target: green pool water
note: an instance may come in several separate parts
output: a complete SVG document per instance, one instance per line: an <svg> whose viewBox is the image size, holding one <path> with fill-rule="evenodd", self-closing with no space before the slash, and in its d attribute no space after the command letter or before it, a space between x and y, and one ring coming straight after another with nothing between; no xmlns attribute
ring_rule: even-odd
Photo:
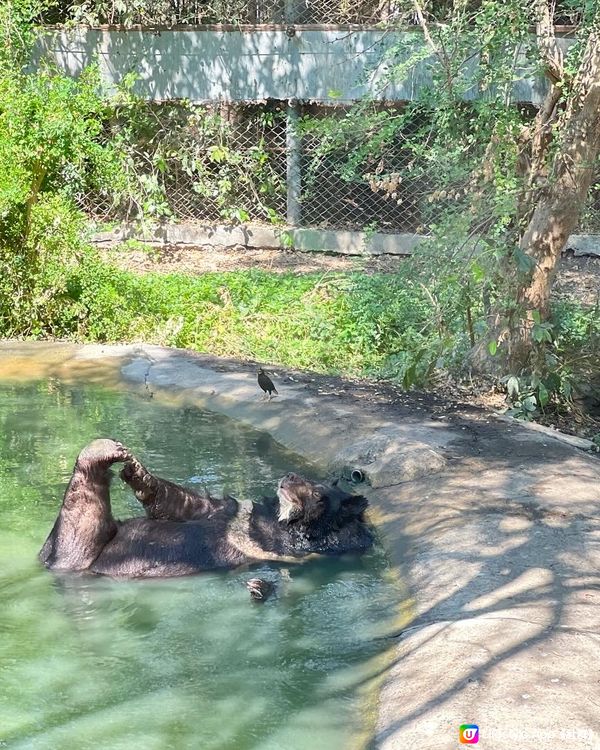
<svg viewBox="0 0 600 750"><path fill-rule="evenodd" d="M193 408L174 408L125 392L44 381L26 384L0 383L0 747L28 750L213 750L338 750L359 747L369 731L368 712L373 708L373 685L385 665L383 636L396 626L398 592L379 549L359 558L317 560L281 571L271 566L177 579L126 582L75 574L57 576L40 567L35 557L54 521L77 453L92 437L105 436L122 440L155 472L172 480L253 499L272 492L279 477L291 469L314 476L313 468L263 434L220 416ZM258 571L278 582L278 595L261 606L251 601L243 583ZM111 490L115 517L142 515L133 496L116 477Z"/></svg>

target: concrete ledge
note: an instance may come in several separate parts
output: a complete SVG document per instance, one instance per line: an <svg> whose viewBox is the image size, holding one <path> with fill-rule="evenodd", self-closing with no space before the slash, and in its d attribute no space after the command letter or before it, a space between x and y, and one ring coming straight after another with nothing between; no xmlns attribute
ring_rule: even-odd
<svg viewBox="0 0 600 750"><path fill-rule="evenodd" d="M280 228L264 225L256 225L248 224L243 227L243 230L245 239L243 244L248 247L255 248L270 248L281 249L285 247L287 242L289 244L290 238L293 242L293 237L287 230Z"/></svg>
<svg viewBox="0 0 600 750"><path fill-rule="evenodd" d="M424 237L409 233L389 234L354 231L280 227L250 224L238 226L216 225L187 222L179 224L159 224L152 228L139 229L135 224L124 224L112 230L95 234L92 242L102 245L114 245L129 239L135 239L142 242L178 245L236 247L287 249L292 248L303 251L317 252L321 251L352 255L376 255L383 254L410 255Z"/></svg>
<svg viewBox="0 0 600 750"><path fill-rule="evenodd" d="M257 27L218 26L152 29L79 26L49 29L37 35L32 56L33 65L47 58L68 75L77 76L90 63L97 60L100 73L108 88L113 90L132 69L138 73L133 90L136 95L151 101L188 100L195 103L223 101L260 102L270 99L286 100L295 99L337 106L365 98L383 101L409 101L418 99L420 92L431 85L434 59L419 28L397 28L397 19L393 18L389 27L383 26L377 28L312 24L294 26L291 34L287 24ZM531 102L538 106L544 101L546 82L528 56L528 44L524 42L515 50L514 71L511 97L513 102ZM373 58L385 59L397 47L404 61L416 52L417 60L406 66L405 76L388 78L386 65L373 65ZM467 100L481 97L477 87L473 85L461 95ZM564 37L556 40L563 53L567 52L574 40ZM468 58L471 69L476 66L477 49Z"/></svg>
<svg viewBox="0 0 600 750"><path fill-rule="evenodd" d="M113 245L132 239L145 243L156 244L206 246L218 246L232 247L243 245L248 245L248 232L245 227L235 226L190 223L176 224L158 224L151 227L141 228L132 223L125 223L111 230L96 233L91 240L96 244L103 245ZM277 247L277 241L273 232L263 232L259 236L270 244L262 245L269 247Z"/></svg>
<svg viewBox="0 0 600 750"><path fill-rule="evenodd" d="M410 255L423 238L419 235L406 233L398 234L368 233L368 232L337 230L305 229L291 229L294 247L299 250L306 251L328 251L341 254L356 255L378 255L387 253L398 255Z"/></svg>
<svg viewBox="0 0 600 750"><path fill-rule="evenodd" d="M408 233L390 234L354 231L280 227L250 224L238 226L216 225L188 222L179 224L159 224L151 228L141 229L134 224L123 224L111 230L97 232L91 240L97 245L114 245L130 239L153 244L236 247L287 249L292 248L303 251L317 252L321 251L352 255L376 255L383 254L410 255L422 240L422 236Z"/></svg>
<svg viewBox="0 0 600 750"><path fill-rule="evenodd" d="M94 243L102 245L114 245L131 238L146 243L177 245L208 246L287 249L291 248L308 252L328 252L347 255L411 255L426 236L410 233L389 234L373 232L310 228L296 228L251 224L236 226L206 224L193 222L184 222L177 224L158 224L150 228L141 229L135 224L123 224L110 231L99 231L91 238ZM572 250L576 256L591 255L600 256L600 235L571 235L565 249Z"/></svg>

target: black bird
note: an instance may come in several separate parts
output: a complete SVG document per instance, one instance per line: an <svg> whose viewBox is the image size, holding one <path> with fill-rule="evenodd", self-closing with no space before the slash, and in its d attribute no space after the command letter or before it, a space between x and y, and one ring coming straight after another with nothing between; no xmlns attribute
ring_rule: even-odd
<svg viewBox="0 0 600 750"><path fill-rule="evenodd" d="M259 368L258 373L258 384L265 394L268 394L268 400L270 401L273 393L278 395L278 392L274 385L272 381L264 371L262 368Z"/></svg>

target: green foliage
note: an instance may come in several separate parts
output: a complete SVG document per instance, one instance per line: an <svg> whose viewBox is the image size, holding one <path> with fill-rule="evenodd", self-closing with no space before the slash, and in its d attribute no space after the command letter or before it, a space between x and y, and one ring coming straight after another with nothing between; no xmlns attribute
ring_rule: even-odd
<svg viewBox="0 0 600 750"><path fill-rule="evenodd" d="M60 336L85 341L111 342L140 340L163 345L185 347L224 356L246 357L324 372L394 379L408 388L432 386L442 370L460 374L470 342L463 309L463 291L459 285L423 287L408 271L395 274L334 273L297 275L250 271L205 274L196 278L184 275L133 274L104 263L94 250L78 251L78 261L65 269L59 262L47 264L36 288L36 304L28 303L29 316L7 322L0 318L0 334L36 336ZM553 344L543 343L547 357L554 359L553 376L523 376L510 394L514 413L529 418L571 399L576 387L574 374L584 358L590 365L600 357L600 313L571 304L558 306L553 322ZM78 242L78 227L73 227L74 243Z"/></svg>
<svg viewBox="0 0 600 750"><path fill-rule="evenodd" d="M430 43L424 46L422 32L402 37L384 54L389 76L383 82L409 80L419 65L418 80L422 81L424 69L431 75L431 85L420 88L419 99L396 109L383 109L375 102L362 101L341 118L334 116L302 121L303 134L317 142L309 175L318 175L320 164L327 159L338 164L337 173L345 181L364 184L384 199L401 204L410 201L422 221L418 231L429 235L426 262L414 263L422 270L422 283L430 285L432 263L441 286L455 284L455 278L441 279L447 268L451 278L458 274L465 289L463 312L470 308L471 332L476 340L485 332L484 318L491 301L505 295L515 272L525 272L523 254L518 252L519 224L519 200L524 182L518 168L521 149L520 136L532 113L511 105L511 89L525 70L516 71L515 60L517 46L529 39L530 5L519 0L496 2L489 0L453 7L425 2L424 10L445 19L444 25L427 24ZM531 71L539 62L523 60L522 64Z"/></svg>
<svg viewBox="0 0 600 750"><path fill-rule="evenodd" d="M284 116L281 110L237 113L236 120L231 120L216 110L183 102L159 106L142 100L133 93L135 78L125 80L114 103L114 114L104 133L104 140L120 151L127 169L128 182L110 186L105 183L105 195L110 197L117 213L138 219L167 218L177 212L177 202L182 188L190 201L194 193L198 204L208 203L222 221L233 223L242 223L253 220L281 223L280 207L285 205L285 182L272 152L279 139Z"/></svg>
<svg viewBox="0 0 600 750"><path fill-rule="evenodd" d="M33 23L35 19L39 17L48 6L47 0L5 0L0 5L0 64L5 73L9 70L18 70L26 63L28 53L34 40L35 29Z"/></svg>
<svg viewBox="0 0 600 750"><path fill-rule="evenodd" d="M219 355L256 358L324 372L390 377L401 380L407 387L431 383L438 369L451 359L459 339L440 333L431 295L406 276L327 273L299 275L250 271L205 274L196 278L183 275L131 274L104 263L92 249L78 254L78 262L65 269L48 265L43 281L50 288L58 288L56 277L60 277L60 294L55 294L34 318L21 319L20 327L6 328L6 321L0 320L0 333L32 336L59 335L79 340L109 342L142 340L159 344L191 348ZM459 319L448 323L459 327L463 322Z"/></svg>
<svg viewBox="0 0 600 750"><path fill-rule="evenodd" d="M537 342L536 361L537 365L519 377L513 376L504 378L511 415L528 420L537 419L543 414L569 412L573 409L574 398L591 394L600 395L600 386L598 364L600 360L600 305L585 307L571 300L561 300L553 305L551 322L541 323L538 315L534 316L533 338Z"/></svg>
<svg viewBox="0 0 600 750"><path fill-rule="evenodd" d="M254 217L278 224L285 188L283 175L275 168L272 153L283 115L276 110L237 119L183 102L158 109L133 95L134 77L127 78L116 98L107 103L93 68L75 82L48 68L27 74L21 70L31 38L31 20L41 8L34 0L13 0L0 7L0 151L0 334L15 336L60 336L93 341L141 340L331 372L392 378L407 387L432 385L441 369L462 375L470 348L481 340L491 356L499 358L506 341L489 326L490 311L500 304L508 319L519 320L518 304L510 290L515 278L532 272L531 258L519 249L524 183L522 172L523 136L532 114L511 104L511 89L519 77L515 47L528 38L531 4L516 0L424 4L433 50L423 48L421 32L406 37L385 54L390 80L408 77L417 65L428 65L432 83L419 100L395 110L364 101L340 117L305 118L299 127L312 156L305 188L309 190L325 159L337 163L338 176L398 203L406 191L413 195L427 235L418 252L396 275L333 274L277 275L253 271L195 277L128 274L105 263L83 243L85 221L75 204L83 193L97 192L137 218L171 216L168 191L179 178L192 186L200 201L214 201L222 220L242 222ZM600 313L571 303L559 303L548 320L534 311L529 322L535 347L529 368L506 381L513 409L526 419L569 404L585 379L594 380L600 355ZM531 69L541 65L535 48L518 62ZM567 59L567 72L577 70L577 46ZM592 18L596 3L581 9L580 19ZM471 50L480 49L476 65ZM282 229L288 245L293 238ZM248 148L235 147L243 139Z"/></svg>
<svg viewBox="0 0 600 750"><path fill-rule="evenodd" d="M98 143L102 116L106 105L98 95L99 77L94 69L88 69L78 81L60 75L49 69L43 69L34 74L4 73L0 79L0 93L2 104L0 121L0 242L27 242L30 213L39 196L45 193L61 191L66 195L74 196L81 185L81 174L109 150Z"/></svg>
<svg viewBox="0 0 600 750"><path fill-rule="evenodd" d="M506 383L507 394L507 398L510 408L506 411L510 415L525 421L532 421L547 406L550 399L550 392L547 387L546 383L537 376L529 377L520 379L514 376L510 376L503 381Z"/></svg>
<svg viewBox="0 0 600 750"><path fill-rule="evenodd" d="M76 81L46 67L34 72L24 72L21 66L30 35L31 14L38 6L31 1L12 1L0 9L0 23L4 40L10 51L2 53L4 65L0 65L0 320L4 335L51 333L61 334L68 323L69 309L62 310L67 275L81 247L85 221L74 202L86 179L113 179L118 170L118 156L110 146L101 144L99 138L106 106L100 91L99 77L95 69L89 69Z"/></svg>
<svg viewBox="0 0 600 750"><path fill-rule="evenodd" d="M60 194L42 194L32 211L27 242L14 249L6 246L0 247L0 332L5 336L28 336L51 335L60 337L71 332L78 312L67 294L67 282L69 274L77 263L77 257L82 245L81 239L85 224L83 215L73 209L72 203Z"/></svg>
<svg viewBox="0 0 600 750"><path fill-rule="evenodd" d="M553 156L565 125L559 114L549 134L555 140L532 176L531 170L534 109L516 105L515 88L522 78L547 74L542 45L538 46L531 31L535 23L535 4L521 0L476 0L462 3L422 2L421 33L404 35L377 60L378 70L388 69L382 84L404 81L411 86L413 74L422 84L428 74L432 84L419 88L419 98L400 108L383 110L377 102L361 101L340 118L332 116L302 122L304 137L314 140L312 175L316 177L322 162L337 163L337 176L346 181L367 185L382 198L400 203L408 196L423 221L419 231L428 237L419 247L419 256L410 260L414 280L434 291L436 316L440 322L438 340L444 365L456 366L446 352L460 352L467 358L466 337L474 350L484 352L495 370L514 356L513 332L529 330L532 344L523 360L527 413L539 412L557 397L566 400L594 354L587 346L575 365L562 341L571 341L578 325L561 332L560 321L523 308L519 290L526 287L536 260L519 247L539 190L550 174ZM556 23L577 22L576 41L566 56L564 79L561 83L558 111L564 111L581 58L581 48L600 13L598 0L576 4L567 1L550 6ZM437 361L435 348L427 347L424 353L414 341L413 359L405 372L427 374Z"/></svg>

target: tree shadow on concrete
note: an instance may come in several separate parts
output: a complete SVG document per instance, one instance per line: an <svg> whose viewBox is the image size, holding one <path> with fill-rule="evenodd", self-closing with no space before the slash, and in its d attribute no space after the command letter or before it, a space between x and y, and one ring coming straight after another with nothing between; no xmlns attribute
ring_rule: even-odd
<svg viewBox="0 0 600 750"><path fill-rule="evenodd" d="M476 717L480 690L489 693L483 704L490 714L489 696L528 705L533 726L545 719L536 716L536 691L545 682L544 690L558 690L556 683L574 682L570 696L557 695L563 720L572 722L577 715L583 727L594 713L593 690L598 688L591 665L598 640L600 569L600 525L597 489L600 478L600 463L546 437L546 444L516 427L520 456L514 456L514 441L497 427L497 436L487 435L484 456L461 458L449 474L384 491L385 499L395 511L384 525L404 552L406 575L416 603L414 622L399 635L398 657L391 668L387 694L397 702L397 708L376 739L379 745L401 729L430 728L438 709L451 714L461 702L471 717ZM414 692L420 674L409 675L402 662L414 668L422 660L427 663L420 696L393 689L392 682L409 678ZM455 729L470 717L458 715ZM558 658L545 659L549 652Z"/></svg>

